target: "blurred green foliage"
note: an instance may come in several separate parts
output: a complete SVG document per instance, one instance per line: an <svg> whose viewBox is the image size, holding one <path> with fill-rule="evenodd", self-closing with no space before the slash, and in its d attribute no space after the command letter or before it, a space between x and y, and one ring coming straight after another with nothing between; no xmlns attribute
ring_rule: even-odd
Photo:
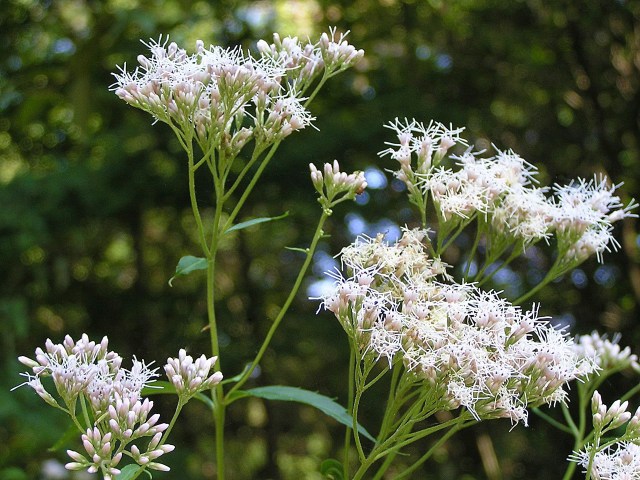
<svg viewBox="0 0 640 480"><path fill-rule="evenodd" d="M390 137L381 126L396 116L464 125L478 148L511 148L539 167L546 183L603 172L624 185L623 194L640 199L640 1L617 0L612 2L460 0L280 0L276 1L108 0L7 0L0 11L0 273L0 334L3 342L0 387L0 479L43 478L44 461L53 458L63 462L71 441L50 452L67 427L64 418L26 389L7 390L21 382L16 355L29 355L47 339L86 332L96 339L108 334L113 350L159 363L185 345L193 354L207 353L203 280L197 272L167 285L180 256L197 253L186 187L185 158L166 127L119 101L108 89L116 65L132 64L144 48L138 41L165 35L188 48L199 38L211 43L249 48L273 32L313 38L332 24L351 32L350 42L367 53L357 69L335 79L312 106L319 130L308 129L286 141L245 213L246 218L292 213L286 220L256 226L228 237L219 271L222 358L225 376L237 374L252 356L286 294L302 259L284 246L305 247L318 212L306 165L338 159L346 169L393 168L375 157ZM253 400L235 403L228 417L229 478L319 478L320 462L339 455L343 429L312 408ZM543 313L567 322L575 332L623 331L623 344L639 346L638 303L640 296L640 244L636 222L629 220L620 228L621 251L605 256L605 266L592 261L539 295ZM532 417L529 429L494 421L451 441L415 479L559 479L572 444ZM315 390L343 401L347 342L331 315L314 316L317 305L301 295L264 359L254 385L284 384ZM364 205L343 207L336 212L323 250L331 256L352 239L359 224L367 233L416 221L398 189L370 190ZM194 479L214 477L211 419L202 405L189 405L173 441L179 448L168 458L173 470L161 478ZM534 280L549 259L545 249L533 249L526 262L495 287L516 294ZM371 430L381 412L373 401L362 408L364 425ZM158 398L157 407L168 417L173 405L170 398ZM485 463L493 448L499 460L499 471ZM622 379L609 387L612 396L632 380ZM209 194L208 185L198 185L202 199ZM491 435L489 455L481 440Z"/></svg>

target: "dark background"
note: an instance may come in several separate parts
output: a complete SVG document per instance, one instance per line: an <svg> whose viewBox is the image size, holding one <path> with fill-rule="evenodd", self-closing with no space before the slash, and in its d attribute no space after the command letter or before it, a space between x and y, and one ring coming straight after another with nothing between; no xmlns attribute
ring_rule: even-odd
<svg viewBox="0 0 640 480"><path fill-rule="evenodd" d="M20 381L17 355L31 355L49 337L58 342L66 335L110 336L110 347L128 359L133 355L161 365L182 346L199 355L208 349L203 275L193 274L166 285L181 255L198 255L186 186L186 158L167 127L128 106L108 90L116 65L132 64L145 47L139 41L165 34L192 52L197 38L209 43L252 48L259 37L270 40L272 31L314 39L331 24L350 31L350 42L367 53L358 67L331 80L311 107L319 131L310 128L286 140L245 210L242 218L292 213L287 219L246 230L224 246L218 283L222 295L218 304L225 376L235 375L251 359L293 280L302 259L284 246L306 246L319 214L306 165L339 159L345 170L396 168L392 161L375 156L393 136L382 125L398 116L468 127L465 137L481 148L511 148L539 167L543 185L601 172L622 183L622 199L640 198L640 1L402 1L398 0L233 2L125 0L7 0L0 10L0 334L0 479L41 478L46 460L66 461L65 448L77 448L73 441L49 452L68 426L66 416L47 407L28 387L9 392ZM228 479L321 478L317 467L323 459L340 455L343 428L310 407L253 400L234 403L228 414ZM622 343L639 351L640 239L634 218L616 226L621 251L605 255L605 266L592 259L535 296L542 313L570 324L573 333L622 332ZM415 478L448 479L560 479L573 442L531 415L530 426L511 429L508 421L485 423L451 440ZM315 390L345 403L347 341L336 320L326 312L316 316L317 303L302 291L263 361L254 385L285 384ZM401 191L371 188L361 205L347 204L335 210L322 249L329 258L363 229L370 234L417 221ZM179 448L166 458L173 471L157 478L193 479L214 478L212 423L204 406L190 403L172 440ZM514 296L539 275L535 264L520 263L508 285L492 285ZM620 376L600 389L608 403L637 380ZM374 396L363 408L362 423L374 431L381 407ZM490 432L499 468L482 467L491 454L480 448ZM171 414L172 398L157 398L155 404L166 420ZM319 262L307 284L319 279L326 262ZM541 248L543 268L549 252ZM206 198L205 184L198 191Z"/></svg>

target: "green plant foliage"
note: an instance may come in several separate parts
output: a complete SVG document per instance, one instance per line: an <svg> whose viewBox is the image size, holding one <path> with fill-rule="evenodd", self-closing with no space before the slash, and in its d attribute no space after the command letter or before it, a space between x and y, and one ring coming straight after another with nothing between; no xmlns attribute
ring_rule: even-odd
<svg viewBox="0 0 640 480"><path fill-rule="evenodd" d="M294 387L273 385L271 386L259 387L237 392L239 396L247 395L270 400L289 401L306 404L316 408L345 426L350 427L353 425L353 418L348 414L346 409L331 399L318 393ZM368 433L364 427L358 424L358 431L365 437L375 443L375 438Z"/></svg>
<svg viewBox="0 0 640 480"><path fill-rule="evenodd" d="M337 160L360 170L393 168L375 155L393 138L381 126L397 116L465 125L480 148L492 149L486 138L540 165L543 184L601 172L625 183L624 194L640 199L640 76L637 66L640 4L637 0L612 2L364 1L273 2L148 0L99 2L7 0L0 14L0 270L0 327L3 363L0 374L0 478L39 478L44 460L66 461L63 447L60 454L47 452L67 427L62 417L25 391L7 392L22 381L14 358L50 338L59 342L64 334L107 335L123 354L162 362L180 348L202 353L209 348L200 275L183 276L169 289L166 280L176 274L176 259L196 248L197 238L179 232L193 231L185 188L187 174L181 151L169 129L130 109L108 91L114 64L133 63L143 40L165 35L182 44L194 46L196 40L228 46L249 46L274 31L307 38L332 25L351 32L349 40L366 51L365 63L336 80L326 95L315 100L316 126L287 141L265 173L260 191L248 199L246 218L273 218L289 210L287 221L261 223L259 235L246 228L225 236L216 276L224 371L239 372L255 352L255 338L267 331L299 266L301 254L284 250L284 245L302 245L318 211L306 165ZM639 345L640 249L637 224L631 219L622 226L621 249L606 256L607 268L590 261L576 276L564 276L533 299L545 306L541 314L559 318L576 332L621 331L628 345ZM308 465L308 452L319 458L338 457L342 426L327 426L323 412L300 425L290 419L287 402L272 402L251 428L239 427L252 412L239 401L229 409L229 461L238 478L313 478L319 467ZM339 326L329 316L315 317L317 305L302 291L256 375L244 388L284 383L343 397L349 351ZM532 429L491 426L502 478L558 479L572 444L547 442L550 432L532 420ZM366 204L337 207L320 248L330 256L352 241L360 226L367 234L417 222L410 212L397 207L404 193L391 188L369 191ZM415 473L415 479L500 478L484 472L475 436L463 434L437 453L438 463ZM208 454L211 447L192 433L212 421L206 407L189 406L190 423L175 428L176 442L190 445L188 453L174 452L173 478L196 480L212 477ZM526 290L550 261L546 248L531 249L509 276L496 278L492 288ZM451 264L471 246L470 240L452 249ZM373 404L361 406L374 425L380 414ZM202 199L211 197L211 184L197 184ZM319 278L325 265L317 264L307 286ZM161 409L166 396L153 397ZM375 393L387 397L382 385Z"/></svg>

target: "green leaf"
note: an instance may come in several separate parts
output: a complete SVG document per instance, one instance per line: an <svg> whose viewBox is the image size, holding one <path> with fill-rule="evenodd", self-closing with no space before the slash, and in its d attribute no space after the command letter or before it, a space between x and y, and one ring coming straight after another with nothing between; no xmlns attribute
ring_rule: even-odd
<svg viewBox="0 0 640 480"><path fill-rule="evenodd" d="M179 276L186 275L194 271L199 270L206 270L208 266L208 262L206 258L190 256L184 256L178 262L174 276L168 282L171 287L174 279Z"/></svg>
<svg viewBox="0 0 640 480"><path fill-rule="evenodd" d="M223 233L225 234L230 233L230 232L239 230L247 228L254 225L267 222L281 219L286 217L290 214L288 211L283 214L279 216L273 217L262 217L253 219L243 222L237 224L232 226Z"/></svg>
<svg viewBox="0 0 640 480"><path fill-rule="evenodd" d="M299 388L286 386L267 386L245 390L243 393L256 397L263 398L269 400L292 401L309 405L315 407L344 425L352 427L353 423L352 416L348 414L347 410L330 398L320 394ZM375 438L368 433L364 427L358 424L358 432L375 443Z"/></svg>
<svg viewBox="0 0 640 480"><path fill-rule="evenodd" d="M136 464L131 464L126 466L121 469L121 473L116 476L116 480L129 480L134 478L138 472L142 467ZM149 472L144 471L147 473Z"/></svg>
<svg viewBox="0 0 640 480"><path fill-rule="evenodd" d="M320 466L320 473L325 477L331 480L343 480L343 467L341 463L337 460L333 459L327 459L322 462Z"/></svg>

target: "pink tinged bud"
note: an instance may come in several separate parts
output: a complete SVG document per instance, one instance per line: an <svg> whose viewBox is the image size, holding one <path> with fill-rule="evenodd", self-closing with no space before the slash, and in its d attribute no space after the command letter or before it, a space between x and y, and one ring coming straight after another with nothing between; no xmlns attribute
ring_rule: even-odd
<svg viewBox="0 0 640 480"><path fill-rule="evenodd" d="M141 425L136 430L136 434L139 435L144 435L151 427L148 423L144 423Z"/></svg>
<svg viewBox="0 0 640 480"><path fill-rule="evenodd" d="M151 68L152 64L149 59L148 59L143 55L138 55L137 59L139 64L144 68L147 69Z"/></svg>
<svg viewBox="0 0 640 480"><path fill-rule="evenodd" d="M165 453L162 449L157 449L147 453L147 457L151 460L153 460L161 456Z"/></svg>
<svg viewBox="0 0 640 480"><path fill-rule="evenodd" d="M164 453L169 453L175 450L175 446L170 444L166 444L160 447L160 448L163 452Z"/></svg>
<svg viewBox="0 0 640 480"><path fill-rule="evenodd" d="M97 473L98 471L98 467L94 466L96 465L92 465L86 470L90 473Z"/></svg>
<svg viewBox="0 0 640 480"><path fill-rule="evenodd" d="M162 438L162 434L160 433L156 433L153 437L149 443L148 448L151 449L155 449L159 443Z"/></svg>
<svg viewBox="0 0 640 480"><path fill-rule="evenodd" d="M87 464L83 463L74 462L70 462L64 465L67 470L80 470L85 468Z"/></svg>
<svg viewBox="0 0 640 480"><path fill-rule="evenodd" d="M147 424L148 422L151 426L156 424L160 417L160 415L159 414L155 414L151 416L147 422Z"/></svg>
<svg viewBox="0 0 640 480"><path fill-rule="evenodd" d="M99 453L101 457L106 458L110 452L111 450L111 446L110 442L105 442L101 449Z"/></svg>
<svg viewBox="0 0 640 480"><path fill-rule="evenodd" d="M112 457L111 464L114 466L118 464L122 458L123 454L121 451L120 453L119 453Z"/></svg>
<svg viewBox="0 0 640 480"><path fill-rule="evenodd" d="M148 468L155 470L167 472L170 471L170 467L167 466L163 464L153 462L149 464L148 463Z"/></svg>
<svg viewBox="0 0 640 480"><path fill-rule="evenodd" d="M109 422L108 422L111 429L111 430L117 434L121 433L121 430L118 424L114 419L110 419Z"/></svg>
<svg viewBox="0 0 640 480"><path fill-rule="evenodd" d="M20 356L19 358L18 356L18 361L24 365L30 368L36 368L40 366L38 362L31 359L25 356Z"/></svg>
<svg viewBox="0 0 640 480"><path fill-rule="evenodd" d="M320 38L319 44L320 48L324 50L328 49L329 46L331 42L330 41L329 36L325 33L323 33Z"/></svg>
<svg viewBox="0 0 640 480"><path fill-rule="evenodd" d="M130 449L131 452L135 459L136 458L140 456L140 452L139 448L135 445L132 445Z"/></svg>
<svg viewBox="0 0 640 480"><path fill-rule="evenodd" d="M83 439L83 442L82 442L85 449L89 455L94 455L96 452L96 450L88 439Z"/></svg>
<svg viewBox="0 0 640 480"><path fill-rule="evenodd" d="M206 381L208 386L213 386L218 384L222 381L223 377L222 373L218 371L211 375Z"/></svg>
<svg viewBox="0 0 640 480"><path fill-rule="evenodd" d="M152 432L154 434L158 432L163 432L167 429L169 425L165 423L160 424L156 425L149 431Z"/></svg>
<svg viewBox="0 0 640 480"><path fill-rule="evenodd" d="M87 461L85 457L79 453L75 451L69 450L67 450L67 454L69 457L77 462L85 462Z"/></svg>

